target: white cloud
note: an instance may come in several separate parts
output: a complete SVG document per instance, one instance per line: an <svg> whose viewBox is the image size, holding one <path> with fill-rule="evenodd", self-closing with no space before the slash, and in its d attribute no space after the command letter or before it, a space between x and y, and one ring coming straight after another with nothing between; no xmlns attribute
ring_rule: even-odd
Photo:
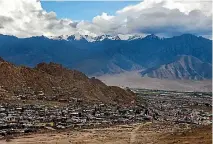
<svg viewBox="0 0 213 144"><path fill-rule="evenodd" d="M39 36L39 35L52 36L62 35L81 34L92 35L92 36L104 34L110 34L114 35L119 34L148 34L152 33L166 36L170 36L185 33L191 33L208 37L211 37L212 17L212 11L211 2L199 0L146 0L135 5L129 6L117 11L115 15L109 15L106 13L102 13L101 15L94 17L91 22L85 21L81 21L75 22L70 19L58 19L55 12L46 12L42 7L40 1L36 0L0 0L0 33L4 34L13 35L20 37Z"/></svg>
<svg viewBox="0 0 213 144"><path fill-rule="evenodd" d="M117 11L118 14L134 12L138 13L139 12L145 9L159 7L163 7L171 10L173 9L177 9L181 12L187 14L191 11L194 10L199 10L206 14L206 15L210 15L212 12L212 6L210 1L198 0L144 0L144 1L136 5L130 6L128 6L122 9Z"/></svg>
<svg viewBox="0 0 213 144"><path fill-rule="evenodd" d="M68 19L57 19L56 13L52 12L47 13L47 12L42 9L41 4L39 1L35 0L1 0L0 5L0 21L4 21L5 17L6 18L10 21L8 22L1 22L3 28L0 29L0 33L5 34L11 35L15 35L19 37L25 37L42 35L51 36L49 35L67 34L71 34L75 33L76 29L72 24L75 23ZM4 19L1 18L4 17Z"/></svg>

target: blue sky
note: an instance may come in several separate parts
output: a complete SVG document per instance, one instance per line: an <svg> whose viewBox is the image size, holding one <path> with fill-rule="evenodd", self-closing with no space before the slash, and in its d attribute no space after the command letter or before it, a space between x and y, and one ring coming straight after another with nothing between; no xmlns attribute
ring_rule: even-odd
<svg viewBox="0 0 213 144"><path fill-rule="evenodd" d="M103 11L104 12L108 13L110 15L114 15L116 11L125 7L129 5L134 5L140 2L138 1L84 1L86 2L78 1L65 1L61 2L57 1L41 1L43 9L44 9L48 12L52 11L56 12L58 18L69 18L73 20L86 20L91 21L94 16L101 15Z"/></svg>

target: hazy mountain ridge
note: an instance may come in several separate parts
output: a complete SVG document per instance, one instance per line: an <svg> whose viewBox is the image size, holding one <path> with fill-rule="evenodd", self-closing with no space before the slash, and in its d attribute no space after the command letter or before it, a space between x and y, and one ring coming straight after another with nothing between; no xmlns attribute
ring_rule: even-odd
<svg viewBox="0 0 213 144"><path fill-rule="evenodd" d="M212 77L211 70L212 72L212 65L208 63L203 62L196 58L192 56L188 56L182 55L184 56L179 56L172 62L171 63L162 65L156 68L151 68L147 69L140 74L143 76L147 76L152 78L169 79L189 79L198 80L211 79Z"/></svg>
<svg viewBox="0 0 213 144"><path fill-rule="evenodd" d="M114 74L127 71L146 69L149 71L156 68L173 62L173 67L176 63L177 57L183 55L193 57L192 61L202 63L209 63L211 66L212 60L212 42L211 40L189 34L185 34L180 36L176 36L171 38L160 38L154 35L149 35L145 37L130 37L130 40L122 40L118 38L110 39L111 36L101 36L93 42L89 42L84 38L87 36L83 36L79 39L77 39L73 36L67 36L67 39L51 39L43 36L21 39L11 36L0 35L0 55L5 59L18 65L24 65L32 67L36 66L39 62L53 62L60 63L65 67L78 70L88 75L94 75L92 76L107 74ZM210 70L209 66L205 66L206 69L203 68L198 70L199 67L193 68L200 73L204 71L205 75L203 75L201 79L211 79ZM197 79L193 76L182 77L182 78L191 79ZM146 75L150 76L152 75L148 74ZM167 78L166 76L161 78Z"/></svg>

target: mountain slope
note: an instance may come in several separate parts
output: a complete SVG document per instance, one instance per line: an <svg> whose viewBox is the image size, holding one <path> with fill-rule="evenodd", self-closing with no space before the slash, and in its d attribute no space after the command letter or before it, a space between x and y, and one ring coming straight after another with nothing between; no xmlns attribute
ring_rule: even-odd
<svg viewBox="0 0 213 144"><path fill-rule="evenodd" d="M186 55L194 57L205 63L212 64L212 42L211 40L189 34L182 35L169 38L160 38L154 35L149 35L143 38L141 37L130 38L126 40L123 40L114 35L114 37L106 35L93 38L86 36L79 36L78 39L73 36L66 36L65 41L63 38L51 39L43 36L21 39L11 36L0 35L0 54L4 59L17 65L24 65L32 67L36 66L39 62L51 62L60 63L67 68L75 69L84 73L90 76L108 74L113 74L128 71L155 68L173 62L176 57L180 55ZM211 73L208 68L204 73ZM204 74L204 78L207 78ZM189 78L188 76L183 78Z"/></svg>
<svg viewBox="0 0 213 144"><path fill-rule="evenodd" d="M130 104L135 98L134 94L130 91L126 91L118 87L113 87L107 86L99 80L94 78L89 79L87 76L80 72L73 70L69 70L64 68L60 65L53 63L40 63L34 68L22 67L24 66L18 67L8 62L1 60L0 63L0 86L12 95L16 95L16 98L20 97L28 99L38 99L55 101L64 100L67 102L76 99L80 99L85 102L99 102L115 104Z"/></svg>
<svg viewBox="0 0 213 144"><path fill-rule="evenodd" d="M198 80L211 79L212 77L211 73L212 67L212 65L208 63L203 62L200 60L192 56L187 56L183 55L185 56L179 56L172 62L171 63L162 65L156 68L151 68L146 70L142 72L141 73L142 76L146 76L154 78L167 79L193 79Z"/></svg>

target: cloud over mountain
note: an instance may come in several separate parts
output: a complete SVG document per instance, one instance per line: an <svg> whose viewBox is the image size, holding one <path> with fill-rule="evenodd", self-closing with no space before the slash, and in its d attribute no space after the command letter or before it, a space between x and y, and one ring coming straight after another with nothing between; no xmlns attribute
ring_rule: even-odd
<svg viewBox="0 0 213 144"><path fill-rule="evenodd" d="M211 31L212 19L211 20L212 13L211 2L192 0L184 0L180 1L172 0L145 0L136 5L128 6L116 12L115 15L109 15L104 13L93 18L92 21L76 21L69 19L58 19L56 12L47 12L43 9L40 1L36 0L0 0L0 33L4 34L13 35L20 37L26 37L42 35L49 36L80 34L95 35L108 34L112 35L121 34L148 34L153 33L164 36L169 36L178 35L184 33L191 33L204 36L210 38L212 30Z"/></svg>

